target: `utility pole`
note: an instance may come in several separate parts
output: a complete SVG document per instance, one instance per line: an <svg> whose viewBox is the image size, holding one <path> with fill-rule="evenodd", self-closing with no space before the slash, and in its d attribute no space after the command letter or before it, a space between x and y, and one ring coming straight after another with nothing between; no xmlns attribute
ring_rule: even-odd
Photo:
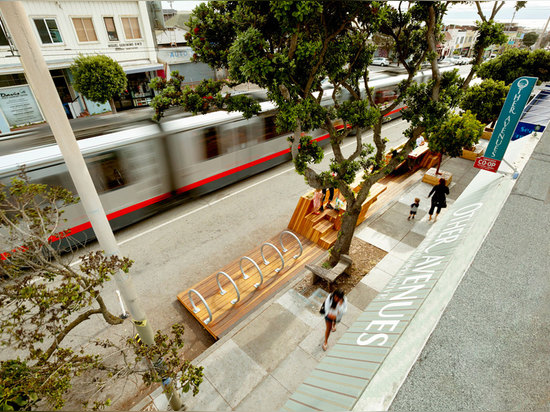
<svg viewBox="0 0 550 412"><path fill-rule="evenodd" d="M28 82L36 97L46 120L50 126L59 147L84 208L100 245L107 255L121 255L115 238L96 190L80 150L43 56L23 5L20 1L0 1L0 9L19 53L21 62ZM144 311L139 304L137 294L130 276L120 271L114 277L142 342L147 345L154 344L153 330ZM172 383L166 383L165 392L173 409L179 411L182 407L182 403L177 390L175 390Z"/></svg>
<svg viewBox="0 0 550 412"><path fill-rule="evenodd" d="M539 49L543 37L546 32L548 25L550 21L550 17L549 17L546 23L542 32L538 38L533 48L533 50Z"/></svg>

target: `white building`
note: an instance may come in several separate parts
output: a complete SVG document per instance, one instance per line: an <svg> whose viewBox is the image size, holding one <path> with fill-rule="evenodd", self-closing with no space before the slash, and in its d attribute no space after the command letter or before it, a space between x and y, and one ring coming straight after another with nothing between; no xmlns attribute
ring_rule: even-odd
<svg viewBox="0 0 550 412"><path fill-rule="evenodd" d="M69 67L79 54L90 55L100 54L109 56L121 64L128 77L128 88L120 97L114 99L117 110L148 105L153 94L148 85L150 78L163 74L163 65L157 62L155 43L147 10L146 2L140 1L61 1L27 0L22 2L41 48L44 57L69 117L76 117L86 110L91 114L104 112L110 110L108 102L103 105L86 100L73 89ZM42 120L34 98L25 78L14 44L10 40L9 30L0 18L0 100L0 110L11 126L34 123Z"/></svg>

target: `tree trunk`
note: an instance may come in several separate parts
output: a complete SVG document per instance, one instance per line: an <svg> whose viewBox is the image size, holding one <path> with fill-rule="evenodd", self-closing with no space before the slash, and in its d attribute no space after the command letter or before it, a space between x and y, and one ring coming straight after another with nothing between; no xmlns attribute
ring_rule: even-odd
<svg viewBox="0 0 550 412"><path fill-rule="evenodd" d="M114 100L112 97L109 101L109 102L111 109L112 113L114 114L118 113L117 112Z"/></svg>
<svg viewBox="0 0 550 412"><path fill-rule="evenodd" d="M438 163L437 166L436 173L435 173L436 175L440 174L439 172L442 160L442 153L439 153Z"/></svg>
<svg viewBox="0 0 550 412"><path fill-rule="evenodd" d="M341 254L349 254L350 247L353 237L357 222L361 209L361 204L360 206L356 200L350 205L348 201L348 207L342 218L342 223L337 240L330 252L329 263L332 265L336 265L340 259Z"/></svg>

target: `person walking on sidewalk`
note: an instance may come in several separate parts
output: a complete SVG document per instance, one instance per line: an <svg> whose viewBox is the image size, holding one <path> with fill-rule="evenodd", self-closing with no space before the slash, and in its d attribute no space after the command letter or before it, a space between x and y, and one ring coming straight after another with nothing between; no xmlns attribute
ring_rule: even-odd
<svg viewBox="0 0 550 412"><path fill-rule="evenodd" d="M441 211L441 208L447 208L446 197L449 193L449 189L446 185L446 182L444 178L439 178L439 184L433 187L428 196L428 198L433 195L431 202L431 206L429 210L429 217L428 221L431 221L434 210L437 208L435 217L434 222L436 221L438 216Z"/></svg>
<svg viewBox="0 0 550 412"><path fill-rule="evenodd" d="M410 213L407 219L407 220L414 219L418 209L420 200L419 198L415 198L414 201L414 203L410 205Z"/></svg>
<svg viewBox="0 0 550 412"><path fill-rule="evenodd" d="M322 347L325 352L327 350L328 340L330 333L336 331L336 323L340 322L343 315L347 309L347 299L341 289L337 289L327 297L323 305L325 318L326 327L324 341Z"/></svg>

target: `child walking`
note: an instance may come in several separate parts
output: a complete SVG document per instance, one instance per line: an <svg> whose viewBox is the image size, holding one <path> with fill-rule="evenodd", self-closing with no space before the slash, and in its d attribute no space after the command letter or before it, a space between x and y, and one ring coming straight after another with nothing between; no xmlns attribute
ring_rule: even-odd
<svg viewBox="0 0 550 412"><path fill-rule="evenodd" d="M407 220L414 219L418 209L420 200L419 198L415 198L414 201L414 203L410 205L410 213L407 219Z"/></svg>

